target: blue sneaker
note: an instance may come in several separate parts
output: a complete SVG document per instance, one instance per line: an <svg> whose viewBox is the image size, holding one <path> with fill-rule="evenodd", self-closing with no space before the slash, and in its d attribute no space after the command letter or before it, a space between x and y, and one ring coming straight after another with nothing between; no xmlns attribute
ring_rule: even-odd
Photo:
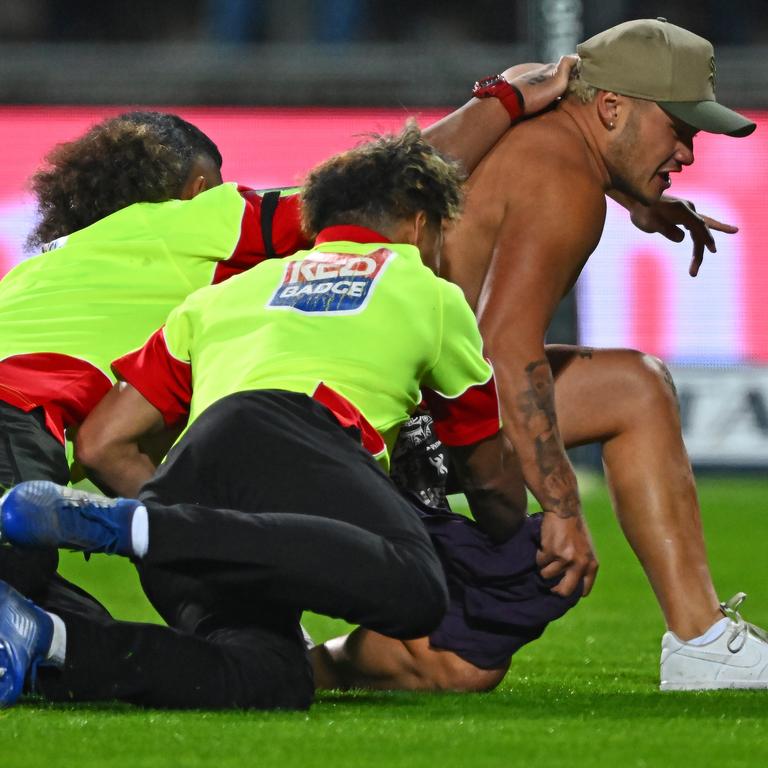
<svg viewBox="0 0 768 768"><path fill-rule="evenodd" d="M141 502L131 499L112 499L99 495L57 485L49 481L29 481L15 485L0 501L0 541L21 547L40 548L64 548L91 553L98 552L131 556L131 523L134 512Z"/></svg>
<svg viewBox="0 0 768 768"><path fill-rule="evenodd" d="M16 702L22 693L25 679L29 673L33 681L38 665L44 662L52 641L53 631L53 622L50 616L41 609L25 598L4 582L0 581L0 708L11 706Z"/></svg>

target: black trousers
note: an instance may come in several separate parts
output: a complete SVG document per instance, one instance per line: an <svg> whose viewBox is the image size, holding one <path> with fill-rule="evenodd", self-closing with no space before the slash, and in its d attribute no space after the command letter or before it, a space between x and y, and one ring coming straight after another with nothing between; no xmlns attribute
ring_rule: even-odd
<svg viewBox="0 0 768 768"><path fill-rule="evenodd" d="M69 470L63 445L47 430L42 409L25 412L0 400L0 493L22 481L46 479L64 485L69 482ZM37 603L52 610L63 606L97 614L108 615L103 607L92 597L57 574L58 550L24 550L3 545L0 549L0 578Z"/></svg>
<svg viewBox="0 0 768 768"><path fill-rule="evenodd" d="M214 404L195 422L140 494L149 512L149 552L138 564L144 590L170 628L108 621L62 612L68 631L67 662L63 672L40 671L40 688L48 698L79 699L117 698L154 706L183 707L307 707L314 695L311 670L299 629L300 611L313 610L401 638L425 636L440 623L448 601L443 571L418 515L360 444L356 431L343 429L324 406L303 395L274 390L239 393Z"/></svg>

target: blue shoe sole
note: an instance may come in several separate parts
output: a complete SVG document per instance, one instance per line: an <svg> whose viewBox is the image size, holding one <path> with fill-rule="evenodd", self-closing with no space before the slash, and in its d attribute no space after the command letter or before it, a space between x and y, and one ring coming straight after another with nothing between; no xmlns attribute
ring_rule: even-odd
<svg viewBox="0 0 768 768"><path fill-rule="evenodd" d="M53 621L44 611L22 596L6 583L0 581L0 669L4 671L0 677L0 708L11 706L16 703L23 691L25 679L30 673L33 684L37 666L43 661L51 645L53 634Z"/></svg>
<svg viewBox="0 0 768 768"><path fill-rule="evenodd" d="M18 664L17 660L13 657L11 650L7 643L0 640L0 670L2 670L0 677L0 708L11 706L16 703L22 692L23 686L23 676L20 680L18 674L14 674L14 670Z"/></svg>

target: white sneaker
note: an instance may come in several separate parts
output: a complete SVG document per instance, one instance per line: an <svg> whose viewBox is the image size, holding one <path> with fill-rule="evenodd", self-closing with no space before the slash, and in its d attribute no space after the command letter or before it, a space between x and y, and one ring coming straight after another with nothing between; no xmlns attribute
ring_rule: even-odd
<svg viewBox="0 0 768 768"><path fill-rule="evenodd" d="M672 632L666 632L662 639L660 670L660 690L666 691L729 689L751 689L768 688L768 633L761 629L743 620L737 610L746 597L746 593L739 593L721 605L722 612L729 620L725 630L715 641L702 645L692 645L681 640Z"/></svg>

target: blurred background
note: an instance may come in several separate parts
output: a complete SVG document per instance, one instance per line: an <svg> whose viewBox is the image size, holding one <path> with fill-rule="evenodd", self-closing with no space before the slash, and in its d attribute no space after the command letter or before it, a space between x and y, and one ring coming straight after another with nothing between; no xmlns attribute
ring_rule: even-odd
<svg viewBox="0 0 768 768"><path fill-rule="evenodd" d="M716 47L718 100L748 113L760 124L756 133L744 141L704 135L696 139L696 164L676 179L672 194L695 200L698 210L741 227L738 236L718 236L718 254L708 256L698 279L688 278L689 247L635 231L622 210L610 207L603 240L553 324L549 340L639 348L658 355L671 365L677 382L689 452L698 467L764 470L768 465L768 264L763 251L768 240L768 141L768 2L764 0L665 0L475 0L471 4L454 0L123 0L2 0L0 7L0 275L25 256L24 242L35 215L25 182L55 143L73 138L99 118L141 105L176 111L211 135L225 155L224 178L263 188L300 183L304 171L329 154L348 147L367 131L397 129L410 113L425 125L466 100L474 80L517 62L553 60L596 32L627 19L662 16L711 40ZM583 450L577 459L596 463L598 454Z"/></svg>
<svg viewBox="0 0 768 768"><path fill-rule="evenodd" d="M720 94L743 107L762 107L768 85L764 54L768 38L768 15L765 0L642 0L397 0L27 0L4 0L0 5L0 99L16 103L176 103L290 105L451 105L464 99L468 82L511 61L548 60L573 49L574 43L626 19L662 16L712 40L717 47Z"/></svg>

